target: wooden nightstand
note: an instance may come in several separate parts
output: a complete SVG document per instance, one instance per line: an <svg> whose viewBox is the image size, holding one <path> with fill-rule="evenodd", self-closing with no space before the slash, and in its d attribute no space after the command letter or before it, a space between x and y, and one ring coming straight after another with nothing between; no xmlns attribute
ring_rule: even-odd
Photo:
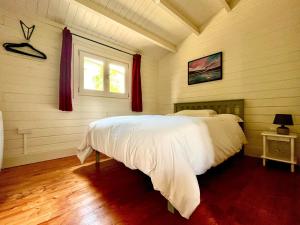
<svg viewBox="0 0 300 225"><path fill-rule="evenodd" d="M263 155L261 156L263 159L263 166L265 166L266 162L266 160L272 160L287 163L291 164L291 172L294 172L294 167L296 163L295 156L295 140L297 137L297 135L292 133L291 133L288 135L282 135L278 134L275 132L267 132L267 131L260 134L263 136ZM290 159L280 159L279 157L275 157L267 156L267 154L269 150L269 145L268 140L284 142L289 142L290 144Z"/></svg>

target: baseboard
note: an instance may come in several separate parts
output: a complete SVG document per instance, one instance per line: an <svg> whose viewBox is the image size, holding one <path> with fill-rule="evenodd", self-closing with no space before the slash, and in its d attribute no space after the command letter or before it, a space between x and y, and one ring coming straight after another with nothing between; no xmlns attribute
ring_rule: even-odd
<svg viewBox="0 0 300 225"><path fill-rule="evenodd" d="M8 158L4 158L3 164L3 168L7 168L12 167L29 164L43 161L71 156L76 154L76 149L72 148L73 149L68 149L64 150L47 152L42 153L38 153L32 154L34 153L29 153L25 155L17 156L19 157Z"/></svg>
<svg viewBox="0 0 300 225"><path fill-rule="evenodd" d="M71 149L56 151L41 153L21 155L21 156L10 158L4 158L3 164L3 168L7 168L12 167L24 165L39 162L49 160L66 157L71 156L76 154L76 149L71 148L73 149ZM248 156L261 158L260 157L260 155L245 151L244 154ZM298 157L298 166L300 161Z"/></svg>
<svg viewBox="0 0 300 225"><path fill-rule="evenodd" d="M253 157L260 158L261 155L257 154L258 153L246 152L245 150L244 155Z"/></svg>

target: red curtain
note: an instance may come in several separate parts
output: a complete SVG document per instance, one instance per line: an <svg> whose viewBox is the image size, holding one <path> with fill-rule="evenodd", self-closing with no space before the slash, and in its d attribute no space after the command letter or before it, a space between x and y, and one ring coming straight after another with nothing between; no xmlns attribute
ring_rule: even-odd
<svg viewBox="0 0 300 225"><path fill-rule="evenodd" d="M136 53L133 57L132 74L132 111L137 112L142 112L143 110L142 99L141 80L140 68L141 62L141 55L137 54Z"/></svg>
<svg viewBox="0 0 300 225"><path fill-rule="evenodd" d="M59 97L59 110L66 111L71 111L73 110L72 105L72 99L71 78L71 70L72 48L72 35L70 31L65 27L63 31L62 49L61 53L60 72L60 76Z"/></svg>

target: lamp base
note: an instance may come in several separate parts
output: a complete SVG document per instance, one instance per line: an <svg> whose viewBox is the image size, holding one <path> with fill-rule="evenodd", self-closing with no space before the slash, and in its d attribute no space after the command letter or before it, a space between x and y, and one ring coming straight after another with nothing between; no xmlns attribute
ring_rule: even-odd
<svg viewBox="0 0 300 225"><path fill-rule="evenodd" d="M290 134L289 133L289 128L284 126L280 126L282 127L278 127L277 130L277 134L286 135Z"/></svg>

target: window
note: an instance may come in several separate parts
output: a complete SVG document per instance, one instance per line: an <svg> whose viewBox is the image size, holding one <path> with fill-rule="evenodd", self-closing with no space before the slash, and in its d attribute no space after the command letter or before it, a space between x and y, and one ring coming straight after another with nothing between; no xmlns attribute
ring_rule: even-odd
<svg viewBox="0 0 300 225"><path fill-rule="evenodd" d="M83 76L84 82L83 80L84 89L87 90L104 91L104 62L99 60L88 57L84 57L84 62L83 69L84 67Z"/></svg>
<svg viewBox="0 0 300 225"><path fill-rule="evenodd" d="M126 72L125 68L123 65L119 65L111 63L109 63L109 92L114 93L118 93L125 94Z"/></svg>
<svg viewBox="0 0 300 225"><path fill-rule="evenodd" d="M81 51L79 52L80 58L80 76L79 93L82 95L91 95L111 97L128 98L128 69L129 65L125 63L98 56Z"/></svg>

